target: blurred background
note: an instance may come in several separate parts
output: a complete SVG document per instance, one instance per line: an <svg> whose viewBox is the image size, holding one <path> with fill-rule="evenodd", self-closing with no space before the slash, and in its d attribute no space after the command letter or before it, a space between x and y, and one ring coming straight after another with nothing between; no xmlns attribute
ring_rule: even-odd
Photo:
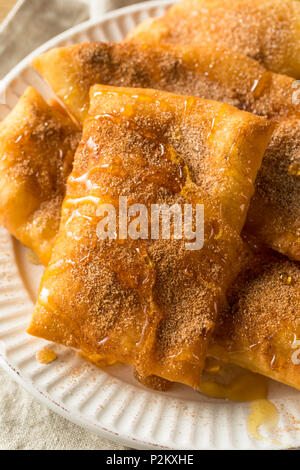
<svg viewBox="0 0 300 470"><path fill-rule="evenodd" d="M7 15L16 2L16 0L0 0L0 21L4 21L3 20Z"/></svg>
<svg viewBox="0 0 300 470"><path fill-rule="evenodd" d="M140 2L137 0L17 0L0 0L0 79L4 77L15 65L31 52L51 38L76 25L91 18L94 19L109 11Z"/></svg>

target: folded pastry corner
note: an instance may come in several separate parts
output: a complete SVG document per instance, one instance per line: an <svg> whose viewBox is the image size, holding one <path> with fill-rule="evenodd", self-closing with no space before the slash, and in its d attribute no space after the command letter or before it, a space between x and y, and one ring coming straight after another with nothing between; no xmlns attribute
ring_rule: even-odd
<svg viewBox="0 0 300 470"><path fill-rule="evenodd" d="M195 388L199 386L208 346L219 310L223 307L226 290L232 281L241 248L240 232L244 223L257 171L274 127L271 122L220 103L148 89L117 88L98 85L91 89L91 103L89 116L85 121L82 140L76 153L73 170L68 180L67 191L62 210L62 219L51 260L44 274L29 330L30 334L80 349L95 360L119 361L132 365L143 383L152 383L152 376L184 383ZM202 244L193 249L187 248L186 237L175 236L176 217L171 218L169 235L153 234L153 208L171 207L177 210L188 205L196 210L204 206L204 226L202 234ZM126 201L126 232L120 235L124 197ZM104 219L113 237L98 235ZM150 215L145 226L136 215L145 212ZM186 220L179 219L179 226L186 235ZM194 213L192 224L197 235L197 219Z"/></svg>
<svg viewBox="0 0 300 470"><path fill-rule="evenodd" d="M298 1L289 0L184 0L171 7L162 18L146 21L138 26L129 34L128 39L154 43L191 44L212 45L216 47L224 47L246 55L258 61L268 69L274 72L288 75L298 79L300 75L300 5Z"/></svg>
<svg viewBox="0 0 300 470"><path fill-rule="evenodd" d="M237 279L228 292L228 308L219 316L213 339L210 345L209 354L219 358L223 361L232 363L291 386L300 390L300 376L299 372L300 362L300 264L262 247L250 251L246 248L247 254L244 265Z"/></svg>
<svg viewBox="0 0 300 470"><path fill-rule="evenodd" d="M28 88L14 109L0 125L0 190L1 194L0 209L0 222L13 235L25 245L37 253L42 263L47 264L50 258L52 246L59 226L61 206L65 193L66 179L71 170L75 151L80 138L80 133L78 129L58 105L46 103L40 95L32 88Z"/></svg>

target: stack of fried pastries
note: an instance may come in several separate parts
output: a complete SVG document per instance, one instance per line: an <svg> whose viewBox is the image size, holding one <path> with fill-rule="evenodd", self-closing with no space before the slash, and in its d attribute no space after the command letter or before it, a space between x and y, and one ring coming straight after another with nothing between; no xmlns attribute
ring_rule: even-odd
<svg viewBox="0 0 300 470"><path fill-rule="evenodd" d="M206 357L210 355L262 374L300 389L298 376L297 343L300 333L300 119L300 110L295 92L295 80L300 74L296 21L300 16L296 1L288 1L285 9L279 1L258 2L242 0L229 2L186 0L171 8L163 18L140 26L124 42L115 44L89 43L52 50L34 60L33 65L49 84L65 109L53 102L47 103L32 89L27 90L16 107L0 126L0 182L3 196L0 205L1 222L16 238L36 252L46 267L29 330L30 334L79 349L95 363L109 364L119 361L133 366L137 377L146 385L159 386L165 381L178 382L199 388ZM170 238L145 236L99 239L97 228L103 217L100 206L109 203L116 208L124 195L129 206L139 204L149 210L153 204L204 207L204 228L201 249L186 250L186 241L175 237L175 216L171 221ZM270 16L281 35L273 37L267 27ZM222 16L228 20L227 29L214 27ZM290 56L285 55L284 36L290 47Z"/></svg>

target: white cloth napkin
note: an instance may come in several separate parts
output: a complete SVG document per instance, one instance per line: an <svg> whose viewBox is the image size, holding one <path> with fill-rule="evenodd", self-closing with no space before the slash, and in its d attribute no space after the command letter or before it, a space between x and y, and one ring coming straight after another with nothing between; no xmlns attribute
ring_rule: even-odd
<svg viewBox="0 0 300 470"><path fill-rule="evenodd" d="M18 385L0 368L0 450L32 450L49 449L53 450L100 449L124 449L124 447L112 443L67 421L51 411L35 399ZM102 14L107 11L134 3L138 3L138 0L20 0L10 16L0 27L0 78L29 53L47 40L68 28L91 17Z"/></svg>

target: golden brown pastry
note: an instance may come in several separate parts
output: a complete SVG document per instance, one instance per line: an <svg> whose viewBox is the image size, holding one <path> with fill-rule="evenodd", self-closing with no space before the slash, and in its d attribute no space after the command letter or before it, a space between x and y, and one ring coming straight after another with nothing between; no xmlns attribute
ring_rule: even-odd
<svg viewBox="0 0 300 470"><path fill-rule="evenodd" d="M263 163L259 171L256 182L256 190L251 202L245 227L245 231L254 235L261 241L276 250L286 255L292 259L300 261L300 120L283 121L275 131L264 157Z"/></svg>
<svg viewBox="0 0 300 470"><path fill-rule="evenodd" d="M48 105L33 88L29 88L20 99L16 107L0 125L0 222L6 228L19 240L38 254L42 263L47 264L50 258L52 246L59 226L61 206L65 193L66 179L72 168L72 163L75 151L80 138L80 132L67 115L56 105Z"/></svg>
<svg viewBox="0 0 300 470"><path fill-rule="evenodd" d="M107 87L98 85L92 88L90 115L84 126L83 137L77 151L62 210L62 221L51 259L43 277L29 332L31 334L83 350L86 355L132 364L143 380L152 375L198 387L208 346L219 309L223 307L225 291L234 277L233 260L238 265L238 254L241 249L239 233L243 225L251 195L254 190L254 179L273 129L271 122L220 103L152 90ZM124 236L105 240L99 237L99 222L103 223L102 204L109 204L118 209L119 197L128 197L128 207L138 203L149 210L152 204L204 205L205 215L203 249L188 250L184 238L175 237L175 223L173 218L170 240L163 237L136 239ZM112 233L118 233L121 217L118 213L118 223ZM140 221L136 225L137 232L142 230Z"/></svg>
<svg viewBox="0 0 300 470"><path fill-rule="evenodd" d="M185 0L173 5L161 19L148 20L130 32L129 39L136 38L141 41L155 43L168 43L185 45L196 44L227 48L246 55L258 61L268 69L274 72L286 74L298 79L300 75L300 3L296 0Z"/></svg>
<svg viewBox="0 0 300 470"><path fill-rule="evenodd" d="M251 243L251 250L246 250L245 264L238 278L229 291L228 296L229 307L219 316L213 340L210 346L210 354L232 363L259 373L289 385L300 390L300 264L289 260L274 252L257 247Z"/></svg>
<svg viewBox="0 0 300 470"><path fill-rule="evenodd" d="M122 44L87 43L49 51L35 60L34 65L50 84L57 95L68 106L71 113L80 121L86 116L88 105L88 89L97 82L107 84L154 88L226 102L240 109L281 121L300 119L300 106L293 100L294 88L294 80L289 77L269 72L257 62L245 56L225 49L212 47L182 47L170 45ZM257 190L252 203L247 225L247 229L273 248L295 259L300 259L300 129L297 122L284 123L277 129L267 151L256 182Z"/></svg>
<svg viewBox="0 0 300 470"><path fill-rule="evenodd" d="M98 83L109 85L159 89L179 94L192 95L224 102L250 112L279 120L286 119L298 119L300 115L299 106L293 102L292 97L295 92L293 79L287 76L270 73L255 60L221 47L209 46L180 46L163 44L117 43L113 44L96 42L90 42L67 47L55 48L34 59L32 64L50 85L58 97L65 103L72 115L82 123L87 114L89 105L89 88Z"/></svg>

